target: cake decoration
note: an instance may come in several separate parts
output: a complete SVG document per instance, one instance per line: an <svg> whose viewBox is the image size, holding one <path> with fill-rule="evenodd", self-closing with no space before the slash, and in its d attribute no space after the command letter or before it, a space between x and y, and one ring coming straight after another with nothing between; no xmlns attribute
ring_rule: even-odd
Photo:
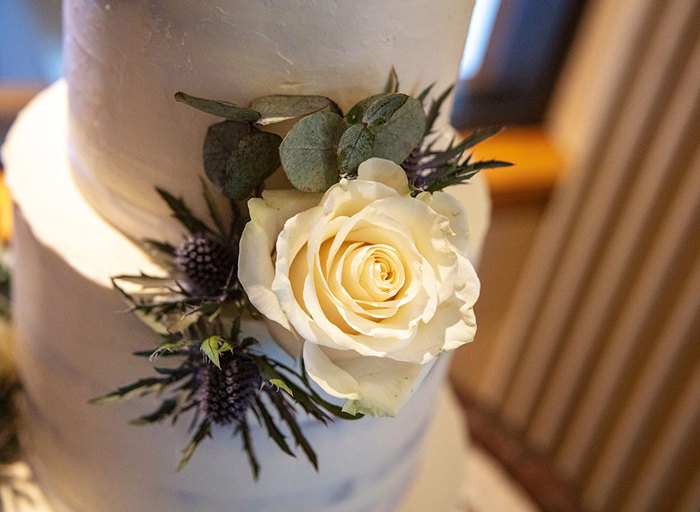
<svg viewBox="0 0 700 512"><path fill-rule="evenodd" d="M210 218L198 218L181 199L162 189L156 190L188 233L178 246L156 240L144 240L145 248L170 271L167 276L117 275L111 281L133 310L162 337L162 345L135 353L154 362L154 373L93 401L106 404L139 395L156 395L161 401L157 409L133 421L134 425L172 421L191 413L191 440L184 449L178 469L184 467L215 424L228 426L240 437L256 479L260 468L249 433L249 422L258 421L283 452L295 456L289 437L317 470L320 463L297 418L299 411L325 424L328 420L397 415L440 354L472 340L476 329L473 307L479 292L479 281L468 258L467 219L462 205L442 189L465 182L481 170L511 165L498 160L472 161L466 151L499 130L483 129L440 150L432 127L451 87L425 107L432 85L415 97L399 93L398 79L393 69L384 92L358 101L345 115L332 99L322 96L275 95L256 98L246 107L178 92L174 100L224 119L208 128L203 145L203 166L208 182L201 180ZM263 319L274 341L289 355L276 358L260 350L260 340L246 334L245 319ZM265 182L280 166L294 189L266 189ZM296 122L284 137L265 130L289 121ZM320 389L343 402L332 403L321 395ZM216 194L224 195L228 207L222 210Z"/></svg>

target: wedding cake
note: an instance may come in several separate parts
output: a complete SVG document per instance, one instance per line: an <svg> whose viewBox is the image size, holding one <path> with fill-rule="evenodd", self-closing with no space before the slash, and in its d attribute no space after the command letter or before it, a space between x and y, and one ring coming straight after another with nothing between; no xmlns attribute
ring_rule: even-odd
<svg viewBox="0 0 700 512"><path fill-rule="evenodd" d="M131 353L159 346L159 336L128 309L111 282L114 275L163 275L163 266L141 243L146 238L177 246L187 234L156 190L166 190L186 203L194 214L204 218L212 207L202 194L202 140L215 118L173 100L177 90L244 106L262 95L321 95L331 97L340 111L347 113L357 101L381 91L392 67L400 79L401 90L414 95L433 82L435 91L442 91L455 81L473 2L452 0L437 3L426 0L258 0L178 0L163 2L144 0L65 0L64 5L65 78L39 95L20 115L2 150L15 207L13 251L13 292L17 358L24 389L22 435L35 476L55 512L192 511L390 512L402 505L421 467L435 460L444 481L427 490L417 510L451 511L445 483L456 469L438 466L461 450L458 438L428 445L437 453L424 452L426 432L435 428L436 416L452 408L442 395L448 358L440 358L394 418L366 417L358 421L315 422L301 414L298 421L318 458L318 472L299 454L295 459L280 451L259 423L251 421L250 434L262 470L255 480L239 439L232 439L232 431L215 425L183 471L174 472L188 437L188 420L138 428L127 423L158 403L158 395L105 408L88 401L153 371L152 363ZM463 250L475 264L488 226L489 202L480 176L448 190L465 208L469 234ZM269 357L288 358L267 332L280 324L246 317L242 322L241 335L256 337ZM277 170L265 183L265 190L290 188L283 172ZM449 99L434 125L449 141ZM265 128L283 137L295 124L293 119ZM322 394L333 384L316 378L312 386ZM239 275L253 304L264 314L245 282L249 276ZM374 172L360 166L359 178Z"/></svg>

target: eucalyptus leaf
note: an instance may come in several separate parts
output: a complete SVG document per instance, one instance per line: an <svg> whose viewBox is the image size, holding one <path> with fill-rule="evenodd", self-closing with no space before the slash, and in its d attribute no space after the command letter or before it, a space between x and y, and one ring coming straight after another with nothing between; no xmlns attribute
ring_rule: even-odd
<svg viewBox="0 0 700 512"><path fill-rule="evenodd" d="M365 110L362 117L362 123L374 128L386 123L406 102L409 97L404 94L393 93L391 94L382 95L369 104Z"/></svg>
<svg viewBox="0 0 700 512"><path fill-rule="evenodd" d="M346 128L346 124L338 114L326 112L318 112L300 120L287 135L280 145L280 153L282 165L288 178L294 187L300 190L310 192L323 192L338 181L338 161L337 152L340 139Z"/></svg>
<svg viewBox="0 0 700 512"><path fill-rule="evenodd" d="M359 164L366 160L371 156L374 143L374 136L370 129L361 124L355 124L348 128L343 134L340 140L338 150L338 164L341 174L354 174Z"/></svg>
<svg viewBox="0 0 700 512"><path fill-rule="evenodd" d="M282 140L279 135L255 130L248 134L243 136L238 145L230 154L226 164L226 180L222 192L232 200L245 200L251 193L256 188L280 166L280 161L278 149Z"/></svg>
<svg viewBox="0 0 700 512"><path fill-rule="evenodd" d="M388 159L400 164L422 140L425 128L426 120L425 113L420 102L414 98L408 97L404 104L395 112L387 122L377 127L374 133L375 139L372 156Z"/></svg>
<svg viewBox="0 0 700 512"><path fill-rule="evenodd" d="M260 112L247 108L238 106L232 103L221 100L210 100L194 96L178 91L175 95L175 100L186 104L198 110L233 121L248 123L257 121L261 116Z"/></svg>
<svg viewBox="0 0 700 512"><path fill-rule="evenodd" d="M332 100L324 96L302 95L270 95L254 99L250 104L250 108L261 113L262 117L255 123L259 125L267 125L301 117L330 108L332 104Z"/></svg>
<svg viewBox="0 0 700 512"><path fill-rule="evenodd" d="M224 188L227 180L227 167L229 158L233 151L237 150L240 142L251 132L251 126L245 123L230 121L224 121L210 126L207 132L203 148L203 157L205 173L210 181L222 192Z"/></svg>
<svg viewBox="0 0 700 512"><path fill-rule="evenodd" d="M347 113L345 116L345 120L348 125L352 125L357 124L362 122L365 111L374 101L386 95L387 94L377 94L364 99L355 104Z"/></svg>

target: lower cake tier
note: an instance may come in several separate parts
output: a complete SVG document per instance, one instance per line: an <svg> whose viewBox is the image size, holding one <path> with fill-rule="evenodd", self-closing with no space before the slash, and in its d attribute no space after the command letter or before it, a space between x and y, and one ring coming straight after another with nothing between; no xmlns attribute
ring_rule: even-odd
<svg viewBox="0 0 700 512"><path fill-rule="evenodd" d="M186 418L173 428L168 424L145 427L128 426L128 421L154 409L157 403L147 398L107 407L88 404L89 400L153 372L148 360L131 356L132 351L153 349L160 339L130 312L111 286L109 277L116 274L161 271L129 240L98 216L85 202L72 181L67 157L65 86L59 83L38 97L21 115L2 150L16 206L13 281L16 351L25 399L23 432L29 460L54 512L192 511L207 512L230 510L269 512L387 512L396 510L415 476L425 435L433 419L438 393L445 383L446 358L439 362L397 418L365 418L359 421L332 423L328 426L300 418L301 426L318 455L320 469L318 474L301 454L297 459L284 455L261 428L254 425L251 435L262 468L259 480L254 482L241 442L224 428L213 431L214 439L203 442L186 468L177 474L175 468L188 438ZM456 498L459 463L446 466L448 477L426 494L419 510L450 511ZM464 442L453 410L452 434L439 454L440 461L460 461ZM487 208L482 187L469 190L475 199L470 208L481 208L476 233L483 238ZM243 329L262 340L267 351L276 350L260 322L249 321Z"/></svg>

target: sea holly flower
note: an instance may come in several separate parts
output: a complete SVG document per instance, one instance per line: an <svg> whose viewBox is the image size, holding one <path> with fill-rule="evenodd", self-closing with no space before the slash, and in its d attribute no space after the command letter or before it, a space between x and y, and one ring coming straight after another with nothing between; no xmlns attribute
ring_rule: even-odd
<svg viewBox="0 0 700 512"><path fill-rule="evenodd" d="M479 280L466 255L468 251L467 221L461 203L445 192L411 194L404 169L393 162L373 157L359 165L356 179L343 179L322 195L289 190L268 191L248 202L251 219L241 237L238 277L252 304L265 316L272 336L292 355L302 354L307 374L330 395L346 399L345 411L382 415L396 415L430 369L439 354L473 340L476 328L473 306L479 294Z"/></svg>

